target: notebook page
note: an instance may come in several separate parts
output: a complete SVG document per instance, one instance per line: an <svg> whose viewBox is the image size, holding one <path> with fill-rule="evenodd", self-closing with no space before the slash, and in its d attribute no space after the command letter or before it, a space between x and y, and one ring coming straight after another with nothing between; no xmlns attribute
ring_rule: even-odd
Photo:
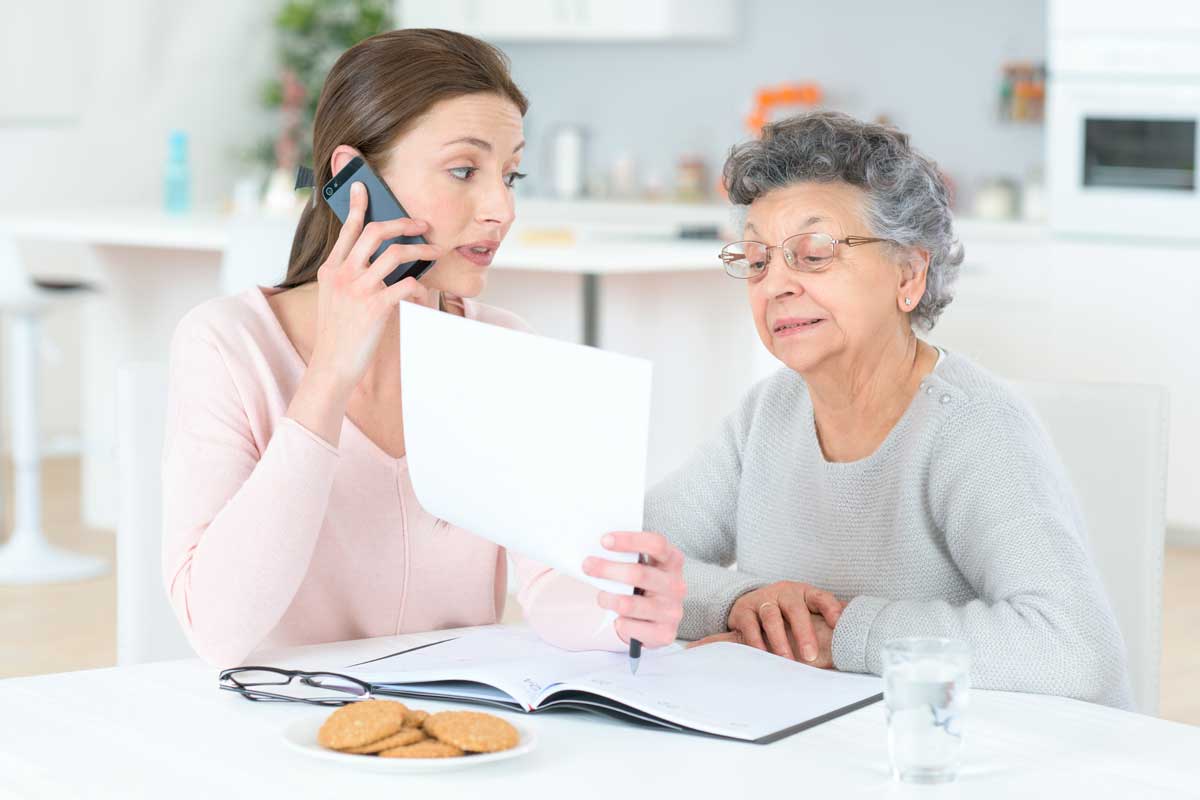
<svg viewBox="0 0 1200 800"><path fill-rule="evenodd" d="M643 664L635 677L625 668L610 668L562 682L545 691L536 703L552 700L555 693L568 690L586 691L629 705L681 726L708 733L752 741L795 726L882 693L882 681L879 677L818 669L742 645L717 643L665 655Z"/></svg>
<svg viewBox="0 0 1200 800"><path fill-rule="evenodd" d="M547 687L569 678L607 670L629 672L627 654L602 651L571 652L548 645L531 630L504 626L499 626L463 635L451 641L338 671L372 683L392 685L438 681L472 681L495 687L510 696L528 710L534 708L536 699ZM643 656L641 670L663 656L657 651L646 651Z"/></svg>

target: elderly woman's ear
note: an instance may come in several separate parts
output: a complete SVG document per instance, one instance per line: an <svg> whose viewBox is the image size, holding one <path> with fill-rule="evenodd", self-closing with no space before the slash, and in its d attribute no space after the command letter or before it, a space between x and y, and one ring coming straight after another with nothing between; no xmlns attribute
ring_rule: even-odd
<svg viewBox="0 0 1200 800"><path fill-rule="evenodd" d="M912 312L918 305L925 292L927 275L930 262L930 252L924 248L913 247L908 248L902 259L899 271L900 277L897 299L901 311Z"/></svg>

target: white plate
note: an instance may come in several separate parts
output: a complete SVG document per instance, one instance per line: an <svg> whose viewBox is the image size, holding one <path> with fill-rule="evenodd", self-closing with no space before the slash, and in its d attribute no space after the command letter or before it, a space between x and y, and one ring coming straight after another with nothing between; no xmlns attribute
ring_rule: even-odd
<svg viewBox="0 0 1200 800"><path fill-rule="evenodd" d="M422 759L387 758L342 753L322 747L317 742L318 731L326 716L297 719L284 729L284 739L290 747L308 756L362 769L391 773L415 773L454 770L507 760L525 755L534 749L536 742L534 734L523 726L515 725L519 735L518 745L514 748L500 752L459 757Z"/></svg>

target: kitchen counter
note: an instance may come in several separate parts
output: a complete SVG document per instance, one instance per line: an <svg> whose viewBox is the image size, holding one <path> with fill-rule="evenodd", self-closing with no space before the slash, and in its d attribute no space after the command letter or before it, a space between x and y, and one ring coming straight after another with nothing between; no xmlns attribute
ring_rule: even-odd
<svg viewBox="0 0 1200 800"><path fill-rule="evenodd" d="M715 226L731 235L732 208L718 205L638 204L591 202L566 202L521 199L517 224L497 255L494 267L533 270L566 269L573 272L627 273L719 269L717 257L723 239L681 239L677 235L681 226ZM207 251L222 251L228 242L229 215L204 209L181 215L170 215L158 210L133 207L64 210L51 218L31 213L0 214L0 230L20 239ZM956 221L957 234L967 246L976 241L1032 241L1048 239L1052 235L1044 224L1015 221L991 221L961 218Z"/></svg>

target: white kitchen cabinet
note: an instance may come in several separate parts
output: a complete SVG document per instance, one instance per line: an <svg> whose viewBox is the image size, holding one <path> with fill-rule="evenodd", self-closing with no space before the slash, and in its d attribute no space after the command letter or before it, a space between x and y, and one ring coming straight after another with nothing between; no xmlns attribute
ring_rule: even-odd
<svg viewBox="0 0 1200 800"><path fill-rule="evenodd" d="M397 0L395 17L399 26L407 28L420 27L443 28L467 33L493 42L616 41L709 41L727 39L736 28L736 0L565 0L506 0L502 2L485 2L481 0Z"/></svg>

